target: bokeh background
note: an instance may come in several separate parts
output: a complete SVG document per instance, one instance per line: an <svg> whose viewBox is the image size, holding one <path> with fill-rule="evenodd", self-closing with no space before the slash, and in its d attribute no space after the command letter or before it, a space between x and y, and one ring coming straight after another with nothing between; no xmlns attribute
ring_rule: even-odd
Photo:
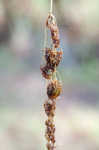
<svg viewBox="0 0 99 150"><path fill-rule="evenodd" d="M46 94L46 82L42 77L40 71L40 67L42 56L41 49L42 51L44 40L44 25L50 6L50 0L0 0L0 150L46 150L45 144L46 142L44 137L45 127L44 122L47 117L46 116L43 109L43 104L47 97ZM99 150L99 0L54 0L54 6L53 10L57 20L60 30L61 44L64 54L62 63L58 69L60 72L63 83L63 92L57 103L56 117L55 118L56 128L57 150Z"/></svg>

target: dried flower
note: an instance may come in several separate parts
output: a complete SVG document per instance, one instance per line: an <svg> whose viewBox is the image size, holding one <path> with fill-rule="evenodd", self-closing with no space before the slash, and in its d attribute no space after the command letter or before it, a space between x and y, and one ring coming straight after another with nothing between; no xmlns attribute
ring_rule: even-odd
<svg viewBox="0 0 99 150"><path fill-rule="evenodd" d="M52 24L50 27L51 35L53 43L55 47L55 48L59 48L60 42L59 34L59 30L57 26L57 25Z"/></svg>
<svg viewBox="0 0 99 150"><path fill-rule="evenodd" d="M55 19L55 17L51 14L49 14L46 21L46 28L47 26L50 30L50 28L52 24L56 24Z"/></svg>
<svg viewBox="0 0 99 150"><path fill-rule="evenodd" d="M52 100L57 98L60 94L62 90L62 86L60 82L58 80L54 80L56 81L52 81L48 86L47 89L47 93L48 97Z"/></svg>
<svg viewBox="0 0 99 150"><path fill-rule="evenodd" d="M54 116L56 105L55 107L55 102L49 101L49 100L45 102L44 106L46 115L49 116L53 117Z"/></svg>
<svg viewBox="0 0 99 150"><path fill-rule="evenodd" d="M51 120L49 119L45 121L45 125L51 127L51 128L55 128L55 126Z"/></svg>
<svg viewBox="0 0 99 150"><path fill-rule="evenodd" d="M62 53L62 51L58 51L48 48L46 48L45 55L45 57L47 64L51 70L52 70L56 69L54 68L58 66L62 58L63 51Z"/></svg>
<svg viewBox="0 0 99 150"><path fill-rule="evenodd" d="M52 74L52 70L50 69L49 68L47 65L46 66L40 67L41 73L42 71L42 76L46 79L51 79Z"/></svg>
<svg viewBox="0 0 99 150"><path fill-rule="evenodd" d="M50 143L46 143L48 144L46 145L48 150L54 150L55 148L56 147L52 144Z"/></svg>
<svg viewBox="0 0 99 150"><path fill-rule="evenodd" d="M59 30L55 20L55 17L51 14L50 14L47 19L46 22L46 26L50 29L51 35L52 40L55 47L55 48L59 48L60 42L59 34Z"/></svg>

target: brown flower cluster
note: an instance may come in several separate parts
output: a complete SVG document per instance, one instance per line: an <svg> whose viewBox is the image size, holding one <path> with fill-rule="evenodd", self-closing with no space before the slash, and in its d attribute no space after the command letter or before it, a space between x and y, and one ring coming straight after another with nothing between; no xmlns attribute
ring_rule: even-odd
<svg viewBox="0 0 99 150"><path fill-rule="evenodd" d="M50 29L51 35L52 40L55 48L59 48L60 42L59 34L59 30L54 17L52 14L49 14L49 15L46 21L46 26Z"/></svg>
<svg viewBox="0 0 99 150"><path fill-rule="evenodd" d="M46 115L49 117L53 117L54 115L54 114L56 107L56 103L53 101L49 100L45 102L44 106Z"/></svg>
<svg viewBox="0 0 99 150"><path fill-rule="evenodd" d="M44 65L44 66L40 68L42 72L43 77L47 79L51 79L51 77L54 72L56 68L56 66L57 68L62 58L62 56L63 52L61 50L59 51L54 50L50 48L45 48L45 56L44 57L46 61L46 65Z"/></svg>
<svg viewBox="0 0 99 150"><path fill-rule="evenodd" d="M49 80L50 79L51 79L53 71L52 73L52 70L46 65L42 67L40 67L42 74L42 75L44 78Z"/></svg>
<svg viewBox="0 0 99 150"><path fill-rule="evenodd" d="M49 65L49 67L53 72L55 70L55 66L56 68L59 64L62 58L62 51L58 51L50 49L51 48L46 48L45 55L46 62L48 67Z"/></svg>
<svg viewBox="0 0 99 150"><path fill-rule="evenodd" d="M48 80L47 91L48 100L44 103L44 106L45 112L48 118L45 123L46 127L45 137L48 142L46 146L48 150L54 150L55 148L55 126L53 122L54 122L55 111L56 107L56 98L60 95L62 90L62 86L61 82L57 79L56 70L60 63L61 62L63 53L62 50L57 50L57 47L58 49L60 45L59 32L58 27L56 23L55 17L51 14L49 14L46 23L46 27L50 30L51 34L52 43L53 43L48 49L47 45L44 49L44 54L45 64L44 66L40 68L42 73L43 77Z"/></svg>
<svg viewBox="0 0 99 150"><path fill-rule="evenodd" d="M62 86L60 82L57 80L54 80L50 81L50 82L47 87L47 94L49 99L44 103L44 106L45 112L48 118L45 123L46 127L45 137L48 142L47 145L46 144L48 150L54 150L55 148L55 126L53 122L54 121L53 119L55 115L56 103L56 99L60 94L62 90Z"/></svg>
<svg viewBox="0 0 99 150"><path fill-rule="evenodd" d="M46 145L48 150L53 150L57 147L54 146L52 146L54 145L50 143L46 143L48 144Z"/></svg>
<svg viewBox="0 0 99 150"><path fill-rule="evenodd" d="M46 138L48 142L47 145L47 149L50 150L54 150L55 146L54 143L55 145L55 126L53 122L53 118L55 114L56 104L57 103L53 100L54 101L49 100L45 102L44 106L46 114L48 117L48 121L47 119L45 123L46 127L45 138Z"/></svg>

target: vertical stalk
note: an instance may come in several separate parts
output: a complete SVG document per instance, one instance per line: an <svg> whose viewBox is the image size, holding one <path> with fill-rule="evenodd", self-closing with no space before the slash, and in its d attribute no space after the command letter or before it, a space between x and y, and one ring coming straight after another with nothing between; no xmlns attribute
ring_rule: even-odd
<svg viewBox="0 0 99 150"><path fill-rule="evenodd" d="M53 10L53 0L51 0L50 12L51 14Z"/></svg>

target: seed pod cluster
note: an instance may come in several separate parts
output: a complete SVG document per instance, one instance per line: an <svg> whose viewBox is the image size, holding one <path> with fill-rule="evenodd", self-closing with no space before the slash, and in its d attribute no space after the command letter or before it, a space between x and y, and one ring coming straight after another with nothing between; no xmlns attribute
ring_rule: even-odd
<svg viewBox="0 0 99 150"><path fill-rule="evenodd" d="M44 106L46 115L48 116L48 120L45 121L46 128L45 137L48 142L47 145L47 149L50 150L54 150L55 146L55 126L53 122L53 118L55 114L56 104L57 103L53 100L54 101L49 100L45 102Z"/></svg>
<svg viewBox="0 0 99 150"><path fill-rule="evenodd" d="M40 68L43 77L48 80L47 91L48 100L46 102L45 100L44 106L45 112L48 118L45 122L46 128L45 137L48 142L46 146L47 148L47 150L55 150L55 128L54 119L56 107L56 101L57 97L61 94L62 90L62 86L61 82L57 79L56 70L60 63L62 59L62 54L63 54L62 50L57 49L60 45L59 32L58 27L56 23L55 17L51 14L49 14L47 19L46 22L46 28L48 28L50 30L52 43L51 43L49 47L48 46L44 47L44 56L43 56L45 60L45 65Z"/></svg>
<svg viewBox="0 0 99 150"><path fill-rule="evenodd" d="M47 19L46 22L46 27L50 29L51 35L52 40L55 48L59 48L60 42L59 34L59 30L55 20L55 17L51 14L49 14Z"/></svg>
<svg viewBox="0 0 99 150"><path fill-rule="evenodd" d="M56 107L56 103L53 101L49 100L44 103L45 112L48 117L53 117L54 115L54 114Z"/></svg>
<svg viewBox="0 0 99 150"><path fill-rule="evenodd" d="M52 70L47 66L49 65L44 65L46 66L40 67L42 74L42 76L46 79L51 79L52 74Z"/></svg>
<svg viewBox="0 0 99 150"><path fill-rule="evenodd" d="M56 66L57 68L62 58L62 54L63 54L62 50L58 51L54 50L51 48L45 48L45 53L44 57L46 61L46 64L42 67L40 68L43 76L45 79L51 79L51 77L54 72L56 68Z"/></svg>
<svg viewBox="0 0 99 150"><path fill-rule="evenodd" d="M52 70L56 69L54 68L57 67L59 64L62 58L62 51L58 51L47 48L46 47L45 56L46 62L50 69Z"/></svg>

